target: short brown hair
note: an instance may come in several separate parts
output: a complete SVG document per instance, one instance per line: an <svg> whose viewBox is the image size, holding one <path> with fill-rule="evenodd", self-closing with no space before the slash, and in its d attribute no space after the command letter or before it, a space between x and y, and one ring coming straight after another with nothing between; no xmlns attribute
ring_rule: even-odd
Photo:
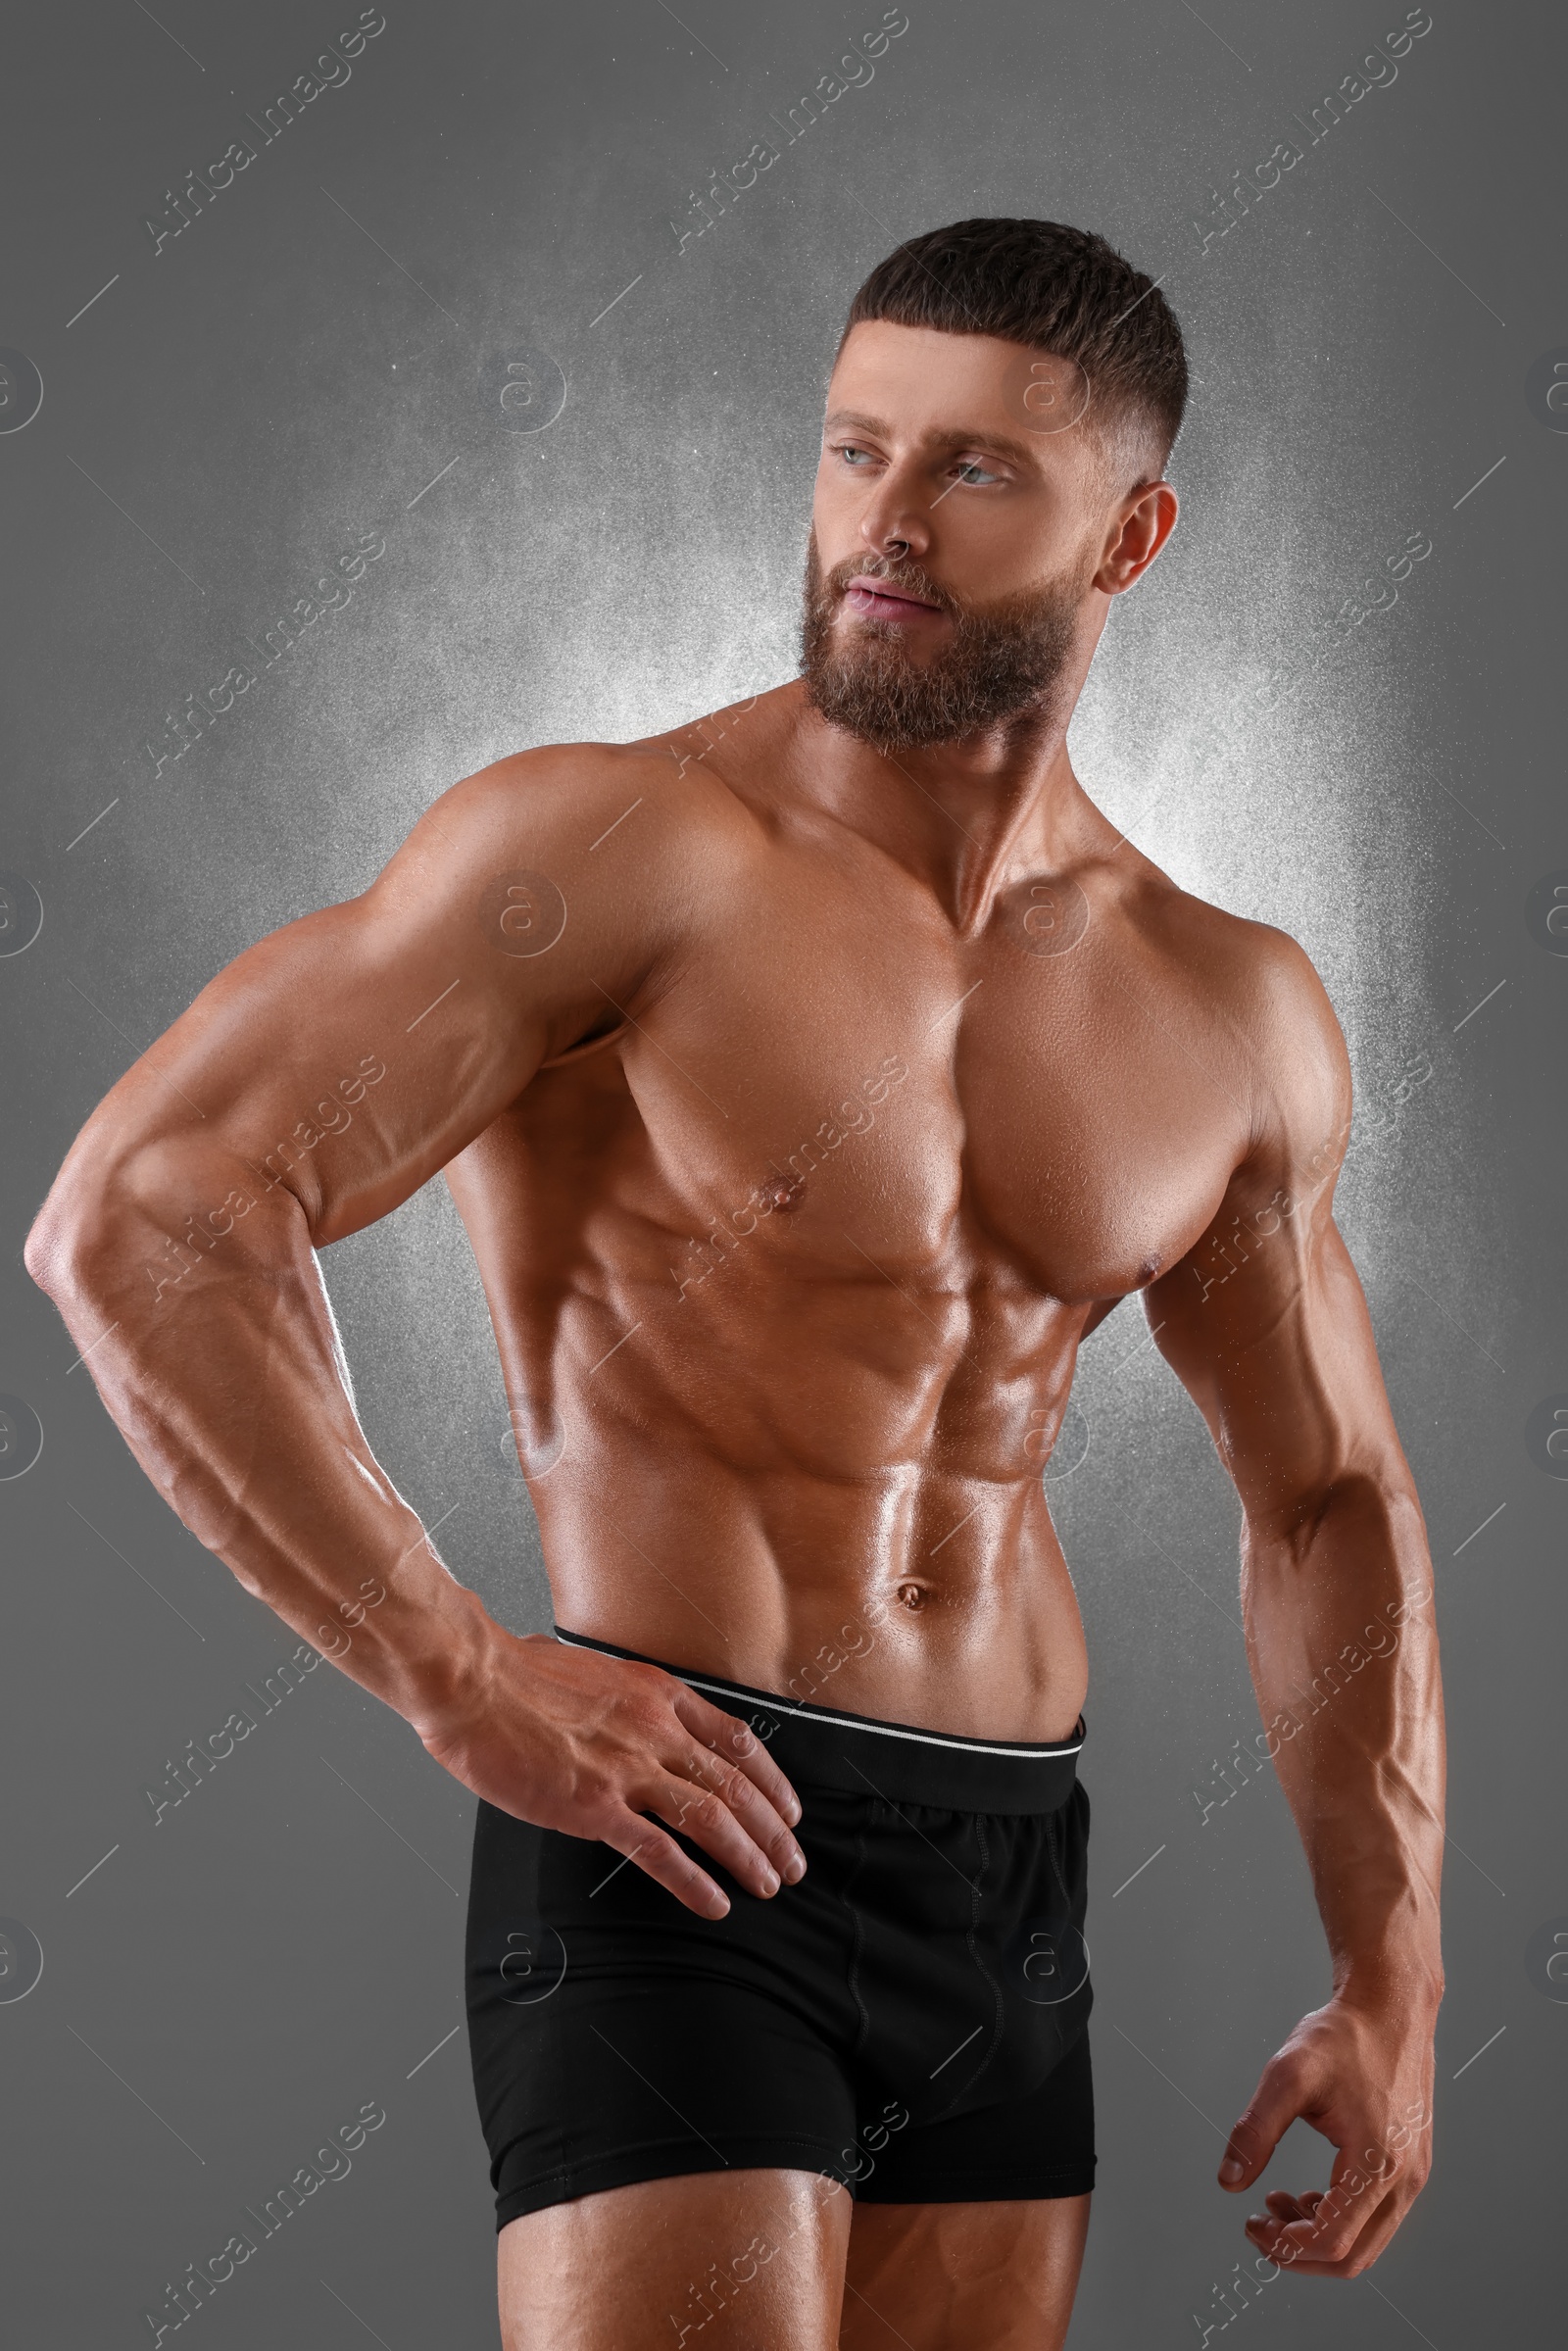
<svg viewBox="0 0 1568 2351"><path fill-rule="evenodd" d="M1182 422L1189 379L1181 330L1157 286L1098 234L1050 220L979 217L907 239L874 269L854 298L840 348L855 324L880 320L949 332L986 334L1073 360L1089 376L1097 420L1119 444L1131 443L1141 461L1162 467Z"/></svg>

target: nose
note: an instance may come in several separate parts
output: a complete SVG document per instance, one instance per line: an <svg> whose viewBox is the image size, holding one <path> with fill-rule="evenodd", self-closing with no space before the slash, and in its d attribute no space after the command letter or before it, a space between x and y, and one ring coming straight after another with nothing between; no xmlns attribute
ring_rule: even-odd
<svg viewBox="0 0 1568 2351"><path fill-rule="evenodd" d="M929 550L931 536L926 508L918 498L914 482L895 466L877 483L859 522L860 534L867 547L877 556L893 562L906 557L918 560Z"/></svg>

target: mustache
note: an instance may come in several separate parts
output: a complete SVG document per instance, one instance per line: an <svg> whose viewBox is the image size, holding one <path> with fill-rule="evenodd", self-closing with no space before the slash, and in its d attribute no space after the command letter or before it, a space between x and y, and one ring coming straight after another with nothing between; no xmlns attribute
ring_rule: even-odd
<svg viewBox="0 0 1568 2351"><path fill-rule="evenodd" d="M810 701L821 716L881 751L952 742L1016 716L1039 720L1053 708L1072 653L1076 612L1088 580L1068 573L987 604L967 604L931 578L909 555L853 558L822 567L814 533L808 538L802 627L802 665ZM950 639L926 661L912 661L898 629L869 621L839 647L834 625L843 590L858 576L928 602L954 619Z"/></svg>
<svg viewBox="0 0 1568 2351"><path fill-rule="evenodd" d="M945 612L954 613L960 610L956 600L917 564L909 561L847 559L833 566L823 580L824 589L835 597L843 593L851 580L858 578L884 581L891 589L906 591L909 595L933 605Z"/></svg>

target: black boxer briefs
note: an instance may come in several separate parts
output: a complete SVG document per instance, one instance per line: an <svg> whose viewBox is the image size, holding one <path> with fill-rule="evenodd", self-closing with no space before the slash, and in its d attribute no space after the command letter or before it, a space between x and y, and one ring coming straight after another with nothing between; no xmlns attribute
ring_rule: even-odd
<svg viewBox="0 0 1568 2351"><path fill-rule="evenodd" d="M1089 1801L1075 1770L1084 1731L1054 1744L980 1741L864 1718L664 1666L762 1738L801 1799L806 1877L766 1900L748 1894L711 1856L679 1839L731 1898L723 1920L702 1919L610 1847L521 1821L480 1800L475 1826L466 1935L466 2000L473 2078L501 2228L521 2214L622 2184L735 2167L805 2169L841 2182L865 2202L910 2203L1062 2197L1092 2189L1096 2156L1087 2021L1093 1997L1084 1936ZM557 1638L612 1656L663 1663L579 1635Z"/></svg>

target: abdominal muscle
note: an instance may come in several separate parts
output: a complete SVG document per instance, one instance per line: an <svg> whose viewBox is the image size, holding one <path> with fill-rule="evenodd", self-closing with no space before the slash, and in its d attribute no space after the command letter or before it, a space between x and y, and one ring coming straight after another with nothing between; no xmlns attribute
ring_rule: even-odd
<svg viewBox="0 0 1568 2351"><path fill-rule="evenodd" d="M956 1204L960 1187L899 1166L812 1172L748 1238L738 1223L701 1243L702 1135L654 1150L609 1054L552 1077L446 1170L489 1301L523 1473L538 1519L558 1626L678 1667L839 1710L968 1737L1043 1742L1071 1737L1086 1695L1087 1664L1080 1611L1041 1484L1084 1334L1107 1301L1064 1302Z"/></svg>
<svg viewBox="0 0 1568 2351"><path fill-rule="evenodd" d="M1041 1412L1023 1445L996 1443L995 1413L965 1440L962 1402L927 1413L890 1409L875 1371L833 1350L830 1373L813 1383L806 1367L765 1380L702 1376L703 1350L664 1365L633 1336L607 1363L585 1351L560 1383L550 1441L524 1456L559 1625L678 1667L787 1694L802 1701L965 1736L1047 1741L1070 1737L1084 1702L1088 1666L1078 1603L1041 1486ZM759 1427L758 1395L770 1400L766 1428ZM791 1386L809 1396L791 1412Z"/></svg>

